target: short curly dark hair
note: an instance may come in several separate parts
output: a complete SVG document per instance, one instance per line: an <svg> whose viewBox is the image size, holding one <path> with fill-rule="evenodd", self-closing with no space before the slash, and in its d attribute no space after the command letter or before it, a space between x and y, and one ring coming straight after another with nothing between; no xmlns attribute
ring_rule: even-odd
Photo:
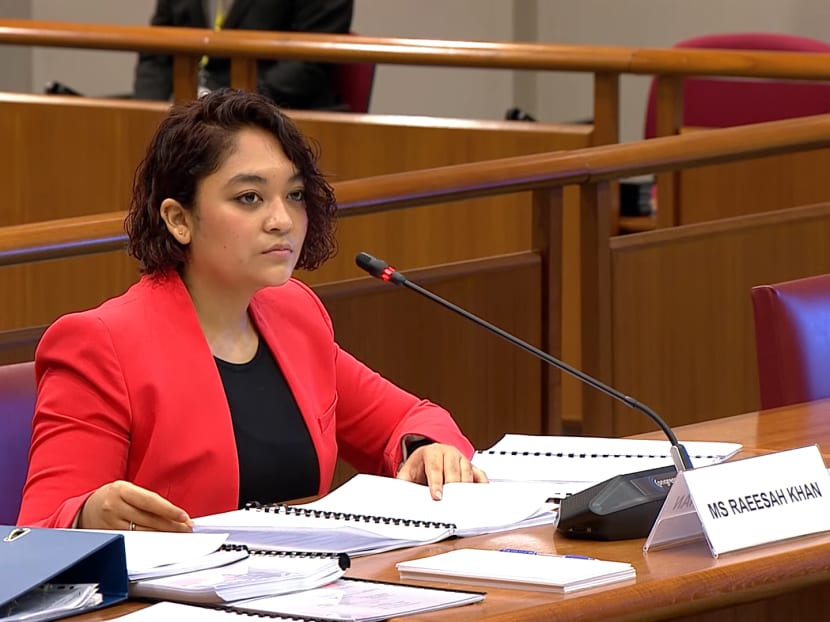
<svg viewBox="0 0 830 622"><path fill-rule="evenodd" d="M188 249L170 234L160 214L160 206L165 198L175 199L186 209L193 209L198 184L220 167L232 148L236 134L243 128L260 128L275 137L304 180L308 228L296 268L314 270L334 254L336 248L334 234L336 203L333 191L318 168L319 149L269 99L257 93L227 88L213 91L199 99L172 107L157 129L134 176L131 204L124 224L129 238L127 251L139 261L143 273L152 274L172 269L181 271L187 260Z"/></svg>

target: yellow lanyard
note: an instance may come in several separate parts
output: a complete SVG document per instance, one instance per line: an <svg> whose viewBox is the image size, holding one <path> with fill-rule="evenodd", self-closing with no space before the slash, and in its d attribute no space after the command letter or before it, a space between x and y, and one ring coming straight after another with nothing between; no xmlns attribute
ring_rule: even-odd
<svg viewBox="0 0 830 622"><path fill-rule="evenodd" d="M224 0L218 0L215 18L214 19L213 30L217 31L221 30L225 19ZM210 58L206 55L203 55L200 60L199 66L203 69L208 63Z"/></svg>

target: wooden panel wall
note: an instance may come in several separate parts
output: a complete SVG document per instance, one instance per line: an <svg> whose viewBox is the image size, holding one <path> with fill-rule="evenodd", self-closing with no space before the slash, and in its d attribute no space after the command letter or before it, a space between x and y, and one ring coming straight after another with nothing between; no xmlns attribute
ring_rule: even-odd
<svg viewBox="0 0 830 622"><path fill-rule="evenodd" d="M755 285L830 272L830 205L823 204L615 238L611 244L613 312L613 377L613 385L657 410L673 427L758 409L759 405L750 288ZM619 405L612 421L602 433L623 435L656 429L647 418Z"/></svg>
<svg viewBox="0 0 830 622"><path fill-rule="evenodd" d="M681 202L679 224L689 224L729 217L769 211L830 201L830 184L826 183L826 175L830 167L830 149L779 156L768 157L755 160L703 167L683 171L681 175Z"/></svg>
<svg viewBox="0 0 830 622"><path fill-rule="evenodd" d="M375 280L359 279L315 288L331 314L338 341L342 347L401 386L448 409L476 447L488 447L507 432L537 434L543 431L540 397L541 363L494 335L413 292ZM467 262L444 268L411 271L407 276L433 291L538 346L541 335L540 281L541 273L538 255L525 253L489 260ZM340 464L336 481L342 481L354 471Z"/></svg>
<svg viewBox="0 0 830 622"><path fill-rule="evenodd" d="M123 251L0 268L0 287L3 303L0 307L0 331L47 324L65 313L90 308L109 298L122 292L139 277L137 266Z"/></svg>
<svg viewBox="0 0 830 622"><path fill-rule="evenodd" d="M315 287L331 315L340 345L405 388L444 406L454 414L462 428L479 446L492 444L507 432L538 433L541 425L539 393L542 365L533 357L480 327L412 291L375 280L358 279L353 281ZM407 275L432 291L538 346L541 335L541 273L539 255L524 253L492 259L465 262L442 268L412 271Z"/></svg>
<svg viewBox="0 0 830 622"><path fill-rule="evenodd" d="M0 226L127 209L134 171L154 130L167 107L163 104L76 98L0 94L0 185L3 190L0 211Z"/></svg>

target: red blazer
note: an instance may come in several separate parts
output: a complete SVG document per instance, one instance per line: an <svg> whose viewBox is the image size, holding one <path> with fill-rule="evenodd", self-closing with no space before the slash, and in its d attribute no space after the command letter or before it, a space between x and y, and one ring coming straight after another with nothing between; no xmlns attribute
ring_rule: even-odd
<svg viewBox="0 0 830 622"><path fill-rule="evenodd" d="M176 274L143 278L125 293L92 310L60 317L45 333L37 349L35 365L38 387L29 469L18 524L48 527L70 527L88 495L103 484L122 479L157 492L195 517L237 508L239 472L230 412L217 367L202 332L188 292ZM334 340L331 322L319 299L304 285L293 279L283 286L261 290L254 296L249 309L253 322L278 361L309 429L319 462L321 495L329 490L338 452L359 471L394 476L402 458L402 444L407 434L416 434L458 447L469 458L474 450L446 411L403 391L340 349Z"/></svg>

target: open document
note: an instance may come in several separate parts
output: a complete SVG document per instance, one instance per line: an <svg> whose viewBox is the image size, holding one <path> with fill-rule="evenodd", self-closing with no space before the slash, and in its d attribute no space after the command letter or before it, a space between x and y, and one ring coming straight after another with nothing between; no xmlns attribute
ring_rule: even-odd
<svg viewBox="0 0 830 622"><path fill-rule="evenodd" d="M347 622L374 622L480 602L486 596L479 592L430 588L358 579L342 579L324 587L300 593L258 599L234 604L232 609L257 614L275 614L292 617Z"/></svg>
<svg viewBox="0 0 830 622"><path fill-rule="evenodd" d="M445 485L442 501L433 500L426 486L393 478L359 474L328 495L312 503L293 506L282 505L233 511L194 519L194 531L230 533L229 542L276 550L338 551L356 556L439 541L452 536L469 536L555 522L553 506L547 503L544 488L535 483L493 483L489 484L451 483Z"/></svg>
<svg viewBox="0 0 830 622"><path fill-rule="evenodd" d="M472 460L473 464L486 472L491 482L507 481L548 482L549 497L559 498L579 492L595 484L618 475L671 465L670 441L618 438L528 435L508 434L489 449L476 451ZM722 462L734 455L742 448L741 444L722 442L683 441L695 468Z"/></svg>

